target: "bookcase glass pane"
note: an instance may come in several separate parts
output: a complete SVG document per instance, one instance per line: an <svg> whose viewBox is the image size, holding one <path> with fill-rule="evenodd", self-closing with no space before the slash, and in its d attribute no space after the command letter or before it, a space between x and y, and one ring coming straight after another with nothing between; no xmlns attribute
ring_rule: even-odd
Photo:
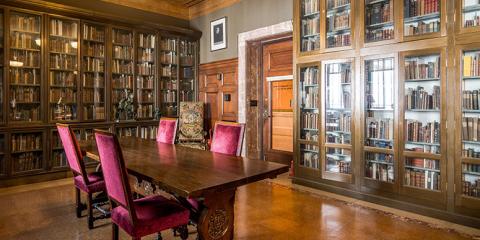
<svg viewBox="0 0 480 240"><path fill-rule="evenodd" d="M300 137L304 140L318 142L319 111L318 100L318 81L319 71L318 67L314 66L315 67L306 67L300 69L299 96L300 108L301 132Z"/></svg>
<svg viewBox="0 0 480 240"><path fill-rule="evenodd" d="M52 147L51 156L51 162L52 168L56 168L67 167L68 165L65 152L64 153L63 146L58 131L52 131L52 144L51 149Z"/></svg>
<svg viewBox="0 0 480 240"><path fill-rule="evenodd" d="M40 16L23 13L21 12L11 11L10 16L9 57L8 55L9 63L9 120L13 122L22 122L41 121L40 112L41 86L41 66L42 61L41 54L41 32L42 20Z"/></svg>
<svg viewBox="0 0 480 240"><path fill-rule="evenodd" d="M319 0L302 0L301 3L300 24L301 34L301 51L311 51L319 49L320 31L320 21Z"/></svg>
<svg viewBox="0 0 480 240"><path fill-rule="evenodd" d="M49 24L49 69L48 73L49 83L49 102L51 111L50 115L50 119L54 121L69 120L77 120L77 99L78 63L77 57L78 49L78 22L69 20L52 18Z"/></svg>
<svg viewBox="0 0 480 240"><path fill-rule="evenodd" d="M156 126L140 126L139 129L139 133L138 137L143 139L152 140L156 140L157 130L158 132L158 127Z"/></svg>
<svg viewBox="0 0 480 240"><path fill-rule="evenodd" d="M137 75L136 79L137 99L137 118L142 119L149 119L153 118L155 98L154 97L155 77L157 72L156 61L156 54L155 50L156 46L156 35L148 33L138 33L137 36Z"/></svg>
<svg viewBox="0 0 480 240"><path fill-rule="evenodd" d="M463 20L463 27L467 28L470 27L475 27L480 25L480 2L477 0L462 0L463 2L462 8Z"/></svg>
<svg viewBox="0 0 480 240"><path fill-rule="evenodd" d="M3 29L4 23L4 16L3 11L0 11L0 122L1 124L4 120L5 112L3 105L4 107L4 96L5 98L4 88L5 84L3 76L4 66L4 48L5 44L4 39L4 27ZM0 168L0 174L2 173ZM2 161L0 158L0 162Z"/></svg>
<svg viewBox="0 0 480 240"><path fill-rule="evenodd" d="M440 138L441 96L440 61L440 57L437 53L436 55L418 56L405 57L405 97L404 95L405 107L405 151L423 152L436 154L440 154Z"/></svg>
<svg viewBox="0 0 480 240"><path fill-rule="evenodd" d="M479 65L480 57L480 51L473 50L475 51L464 51L462 59L463 72L462 83L462 116L463 114L462 123L462 141L463 149L462 153L463 157L480 158L480 141L479 134L480 128L478 127L480 123L479 119L480 115L479 97L480 87L480 69Z"/></svg>
<svg viewBox="0 0 480 240"><path fill-rule="evenodd" d="M82 79L82 93L83 115L83 120L102 120L106 119L105 112L105 66L105 35L106 35L104 26L99 26L87 23L84 22L82 32Z"/></svg>
<svg viewBox="0 0 480 240"><path fill-rule="evenodd" d="M394 5L393 0L365 0L365 42L372 42L393 39L394 37Z"/></svg>
<svg viewBox="0 0 480 240"><path fill-rule="evenodd" d="M15 133L11 135L11 160L13 172L16 173L26 172L34 170L38 170L43 168L43 132L36 132L34 133Z"/></svg>
<svg viewBox="0 0 480 240"><path fill-rule="evenodd" d="M114 28L112 30L112 65L111 69L112 99L112 108L113 118L117 120L133 120L134 118L133 114L136 109L125 109L124 106L119 106L120 100L123 103L132 103L130 104L121 104L124 105L128 105L133 106L134 96L134 49L133 47L134 43L133 32L129 30Z"/></svg>
<svg viewBox="0 0 480 240"><path fill-rule="evenodd" d="M381 58L365 61L365 140L364 144L366 146L391 149L393 148L394 113L395 109L394 100L394 58Z"/></svg>
<svg viewBox="0 0 480 240"><path fill-rule="evenodd" d="M161 79L160 83L161 85L161 110L163 116L177 116L178 106L177 100L178 92L178 76L177 71L178 65L177 50L177 46L178 40L175 38L160 38L160 52L161 66L162 64L160 75Z"/></svg>
<svg viewBox="0 0 480 240"><path fill-rule="evenodd" d="M310 144L300 144L300 165L304 167L316 169L319 169L319 149L318 145Z"/></svg>
<svg viewBox="0 0 480 240"><path fill-rule="evenodd" d="M121 138L122 137L137 137L137 127L121 127L116 129L116 135Z"/></svg>
<svg viewBox="0 0 480 240"><path fill-rule="evenodd" d="M419 35L438 32L440 31L441 16L440 12L440 8L441 0L404 0L404 35L406 36Z"/></svg>
<svg viewBox="0 0 480 240"><path fill-rule="evenodd" d="M480 164L464 163L462 165L462 191L463 195L473 197L480 198Z"/></svg>
<svg viewBox="0 0 480 240"><path fill-rule="evenodd" d="M351 112L352 98L351 94L352 90L351 83L352 74L351 63L347 62L348 63L334 63L325 65L325 78L326 82L325 97L326 100L325 105L325 120L326 124L325 129L326 130L325 134L326 142L328 143L351 144L351 128L352 116Z"/></svg>
<svg viewBox="0 0 480 240"><path fill-rule="evenodd" d="M0 134L0 175L2 175L6 174L6 163L5 159L6 143L5 134Z"/></svg>
<svg viewBox="0 0 480 240"><path fill-rule="evenodd" d="M351 10L350 7L350 0L327 0L326 3L326 42L326 47L329 48L337 47L350 46L351 44L351 38L350 15Z"/></svg>
<svg viewBox="0 0 480 240"><path fill-rule="evenodd" d="M441 181L440 174L440 161L436 160L420 158L405 158L405 168L404 172L405 178L404 185L412 187L421 188L438 191L440 186Z"/></svg>
<svg viewBox="0 0 480 240"><path fill-rule="evenodd" d="M336 173L351 174L351 151L347 149L337 148L332 148L328 147L326 148L325 165L325 171L330 172Z"/></svg>
<svg viewBox="0 0 480 240"><path fill-rule="evenodd" d="M393 183L395 181L394 170L394 158L392 154L370 152L366 151L365 154L365 164L366 162L365 171L365 177L385 182L389 182Z"/></svg>
<svg viewBox="0 0 480 240"><path fill-rule="evenodd" d="M181 40L179 49L180 53L180 93L179 97L181 102L188 101L195 101L195 87L194 83L196 74L195 71L195 42L185 40Z"/></svg>

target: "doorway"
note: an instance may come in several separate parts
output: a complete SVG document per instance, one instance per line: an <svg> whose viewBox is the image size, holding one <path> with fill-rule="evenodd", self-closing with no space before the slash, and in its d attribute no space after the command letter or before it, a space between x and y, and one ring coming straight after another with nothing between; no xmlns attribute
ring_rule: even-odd
<svg viewBox="0 0 480 240"><path fill-rule="evenodd" d="M262 84L261 89L262 101L260 114L262 134L260 142L262 143L261 156L264 160L286 164L289 164L293 156L293 81L293 44L291 36L283 37L262 42L262 62L261 72Z"/></svg>

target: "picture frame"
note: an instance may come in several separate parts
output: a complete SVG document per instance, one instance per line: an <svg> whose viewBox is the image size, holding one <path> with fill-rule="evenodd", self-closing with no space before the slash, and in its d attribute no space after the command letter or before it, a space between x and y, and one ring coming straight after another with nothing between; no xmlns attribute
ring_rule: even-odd
<svg viewBox="0 0 480 240"><path fill-rule="evenodd" d="M210 22L210 40L211 52L215 51L228 48L227 47L227 26L226 28L227 21L227 17L223 17L221 18Z"/></svg>

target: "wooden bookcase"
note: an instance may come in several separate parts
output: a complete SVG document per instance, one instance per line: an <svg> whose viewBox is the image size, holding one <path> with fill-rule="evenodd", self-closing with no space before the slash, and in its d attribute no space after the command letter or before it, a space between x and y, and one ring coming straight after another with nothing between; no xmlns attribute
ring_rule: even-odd
<svg viewBox="0 0 480 240"><path fill-rule="evenodd" d="M328 36L326 26L319 25L318 36L318 46L308 51L302 45L309 37L304 35L302 25L313 19L323 19L327 16L329 0L295 0L294 25L301 27L294 29L295 87L296 95L295 123L294 182L378 203L473 226L480 227L480 136L475 129L480 117L480 80L480 30L480 4L467 0L458 1L450 0L427 1L422 5L419 0L417 8L408 0L373 0L351 1L356 7L350 6L351 45L328 49L325 40ZM351 63L351 115L350 132L334 131L337 123L346 116L332 114L328 107L331 103L343 98L345 87L340 85L329 91L332 74L327 70L332 63ZM319 134L315 141L306 141L303 116L307 110L304 106L306 92L318 96L318 123L315 132ZM304 71L310 67L318 67L318 89L306 90L304 82ZM312 167L305 166L305 149L308 144L318 147L313 153L318 154L319 164ZM346 158L351 164L349 174L341 173L344 169ZM342 156L333 161L329 161L330 152ZM372 38L373 29L378 29L378 38ZM348 133L352 135L348 142L344 135ZM304 3L311 5L309 10L305 10ZM340 107L339 112L346 112L346 107ZM348 149L348 155L338 149ZM329 147L339 150L328 152Z"/></svg>
<svg viewBox="0 0 480 240"><path fill-rule="evenodd" d="M155 139L158 125L156 112L160 111L164 117L167 113L163 107L163 93L171 90L175 92L174 97L171 102L174 111L168 112L168 116L177 116L179 101L196 101L198 97L197 87L198 59L198 40L201 34L193 30L159 25L135 20L113 19L101 13L84 15L82 11L76 12L66 9L51 10L45 6L25 4L18 5L13 2L0 6L0 169L1 187L55 179L70 176L70 171L54 123L61 122L71 124L79 139L93 139L93 129L103 129L148 139ZM125 95L125 90L132 94L135 116L128 118L122 114L117 121L115 114L118 100ZM163 84L162 71L163 63L173 69L170 77L172 84ZM96 163L89 160L87 167L95 167ZM162 55L169 52L173 53L168 60ZM169 39L171 44L161 44L164 39Z"/></svg>

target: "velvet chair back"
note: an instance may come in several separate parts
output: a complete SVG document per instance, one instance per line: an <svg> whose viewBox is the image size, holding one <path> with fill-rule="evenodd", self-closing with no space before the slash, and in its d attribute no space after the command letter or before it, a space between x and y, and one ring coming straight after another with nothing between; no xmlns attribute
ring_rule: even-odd
<svg viewBox="0 0 480 240"><path fill-rule="evenodd" d="M81 150L73 132L69 125L57 123L57 130L64 149L67 160L72 171L76 175L82 175L85 182L87 185L89 182L87 177L85 168L82 157Z"/></svg>
<svg viewBox="0 0 480 240"><path fill-rule="evenodd" d="M176 136L178 123L178 119L174 118L161 118L159 124L156 140L158 142L170 144L174 144Z"/></svg>
<svg viewBox="0 0 480 240"><path fill-rule="evenodd" d="M116 136L109 132L99 130L95 130L95 137L103 172L106 188L109 198L129 211L133 223L137 219L133 207L133 200L131 196L131 191L128 179L126 167L124 161L122 152Z"/></svg>
<svg viewBox="0 0 480 240"><path fill-rule="evenodd" d="M236 123L228 122L224 122L220 121L215 123L214 131L210 151L214 152L227 154L236 156L240 156L242 148L245 124Z"/></svg>

